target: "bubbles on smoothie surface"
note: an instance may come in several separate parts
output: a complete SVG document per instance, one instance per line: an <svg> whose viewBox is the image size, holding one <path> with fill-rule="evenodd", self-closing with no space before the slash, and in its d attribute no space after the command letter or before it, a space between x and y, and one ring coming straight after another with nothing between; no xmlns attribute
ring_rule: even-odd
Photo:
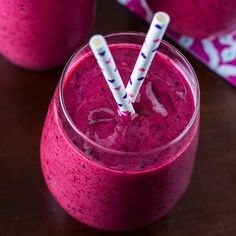
<svg viewBox="0 0 236 236"><path fill-rule="evenodd" d="M190 120L194 110L194 105L192 93L184 77L181 73L169 59L158 52L153 61L150 69L143 84L134 106L136 112L135 117L124 118L119 115L117 106L93 55L89 54L82 58L75 70L67 79L64 88L64 97L66 106L73 121L79 129L88 137L100 145L117 150L134 152L145 151L156 148L165 144L174 139L186 126ZM126 87L128 82L140 49L140 45L128 44L118 44L110 47L119 71Z"/></svg>

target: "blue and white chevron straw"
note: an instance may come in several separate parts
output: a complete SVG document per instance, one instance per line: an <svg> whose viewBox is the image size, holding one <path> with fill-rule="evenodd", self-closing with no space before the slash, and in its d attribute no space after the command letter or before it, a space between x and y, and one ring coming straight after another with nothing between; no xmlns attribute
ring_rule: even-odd
<svg viewBox="0 0 236 236"><path fill-rule="evenodd" d="M118 106L121 114L123 115L127 115L134 114L135 112L131 102L130 101L127 95L127 93L124 85L120 75L110 51L106 41L104 37L101 35L95 35L90 39L89 44L95 56L104 76L109 87Z"/></svg>
<svg viewBox="0 0 236 236"><path fill-rule="evenodd" d="M144 42L132 73L128 84L126 88L126 90L130 99L132 103L134 103L138 94L142 84L145 78L152 61L159 46L166 30L170 20L170 18L168 14L164 12L157 12L154 16Z"/></svg>

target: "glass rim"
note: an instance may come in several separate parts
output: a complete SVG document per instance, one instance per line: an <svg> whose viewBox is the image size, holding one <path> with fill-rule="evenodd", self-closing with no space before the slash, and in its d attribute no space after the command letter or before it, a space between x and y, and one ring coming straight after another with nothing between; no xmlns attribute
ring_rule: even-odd
<svg viewBox="0 0 236 236"><path fill-rule="evenodd" d="M73 54L69 59L64 67L63 71L60 78L59 87L59 98L61 107L64 115L66 119L69 124L77 134L81 136L85 141L94 146L106 152L109 152L114 154L123 155L145 155L150 153L155 152L161 151L173 145L183 138L188 131L189 131L197 117L200 105L200 88L197 76L193 68L190 63L184 55L177 49L169 43L162 39L161 43L169 49L174 50L175 53L186 63L192 74L197 87L196 100L196 105L194 111L190 120L186 126L181 133L169 142L163 145L153 149L143 152L129 152L117 150L110 148L104 147L94 141L85 135L75 124L71 118L67 110L64 100L63 89L64 79L71 62L77 54L82 50L88 47L88 43L84 44L76 50ZM114 32L103 35L107 39L117 36L137 36L145 38L146 34L142 32L128 31L121 32Z"/></svg>

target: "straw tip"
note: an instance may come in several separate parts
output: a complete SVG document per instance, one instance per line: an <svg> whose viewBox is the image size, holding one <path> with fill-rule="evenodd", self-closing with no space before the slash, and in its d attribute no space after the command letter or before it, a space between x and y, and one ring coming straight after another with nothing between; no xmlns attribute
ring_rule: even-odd
<svg viewBox="0 0 236 236"><path fill-rule="evenodd" d="M163 24L168 24L170 21L170 17L166 12L160 11L161 12L156 12L154 16L154 18L158 21Z"/></svg>
<svg viewBox="0 0 236 236"><path fill-rule="evenodd" d="M89 42L90 46L98 48L102 46L104 41L104 37L101 35L97 34L97 35L92 36Z"/></svg>

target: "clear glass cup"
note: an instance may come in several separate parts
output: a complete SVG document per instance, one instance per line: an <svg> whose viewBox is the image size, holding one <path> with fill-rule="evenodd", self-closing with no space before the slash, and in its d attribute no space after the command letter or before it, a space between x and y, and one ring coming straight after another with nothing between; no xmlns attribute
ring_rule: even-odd
<svg viewBox="0 0 236 236"><path fill-rule="evenodd" d="M171 45L164 41L160 45L159 50L173 60L185 77L191 89L194 99L195 108L191 120L183 131L172 141L158 148L144 152L126 152L109 149L99 145L90 139L76 127L71 118L64 102L64 83L79 58L86 54L90 49L88 44L81 48L71 57L64 70L51 102L44 125L41 141L41 162L43 174L49 189L62 208L77 220L93 227L106 230L125 230L132 229L146 225L160 218L169 212L184 193L190 181L194 165L198 141L200 95L197 77L187 59ZM142 33L124 32L105 36L109 44L130 43L142 45L145 37Z"/></svg>
<svg viewBox="0 0 236 236"><path fill-rule="evenodd" d="M194 37L195 38L205 38L216 35L223 34L230 32L236 29L236 0L200 0L196 1L192 0L147 0L150 6L153 11L165 11L170 14L171 19L170 26L171 29L178 33Z"/></svg>
<svg viewBox="0 0 236 236"><path fill-rule="evenodd" d="M25 0L0 0L0 53L16 65L31 69L46 69L54 67L66 62L74 51L86 40L88 33L91 29L95 14L95 0L75 0L71 1L63 0L37 0L33 1Z"/></svg>

